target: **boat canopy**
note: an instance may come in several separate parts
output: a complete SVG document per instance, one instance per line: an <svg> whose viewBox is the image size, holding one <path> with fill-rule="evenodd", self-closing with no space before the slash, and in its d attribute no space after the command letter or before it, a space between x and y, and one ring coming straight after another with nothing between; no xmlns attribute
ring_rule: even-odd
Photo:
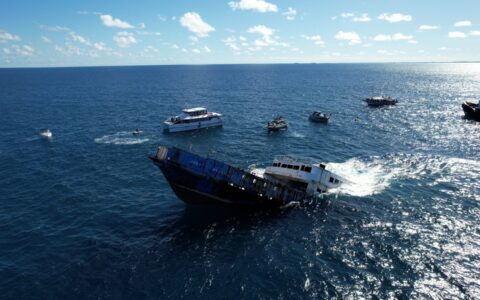
<svg viewBox="0 0 480 300"><path fill-rule="evenodd" d="M189 115L194 116L200 115L207 114L207 109L203 107L198 107L194 108L191 108L182 110L182 112Z"/></svg>

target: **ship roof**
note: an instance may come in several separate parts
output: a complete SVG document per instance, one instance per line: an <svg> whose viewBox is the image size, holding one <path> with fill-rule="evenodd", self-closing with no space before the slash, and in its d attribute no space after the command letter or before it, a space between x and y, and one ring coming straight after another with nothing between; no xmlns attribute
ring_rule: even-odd
<svg viewBox="0 0 480 300"><path fill-rule="evenodd" d="M274 161L277 161L283 163L302 164L307 165L311 165L320 164L321 162L315 159L307 157L301 157L290 155L278 155L274 157Z"/></svg>
<svg viewBox="0 0 480 300"><path fill-rule="evenodd" d="M203 107L197 107L193 108L183 109L183 112L188 113L203 111L204 111L207 109Z"/></svg>

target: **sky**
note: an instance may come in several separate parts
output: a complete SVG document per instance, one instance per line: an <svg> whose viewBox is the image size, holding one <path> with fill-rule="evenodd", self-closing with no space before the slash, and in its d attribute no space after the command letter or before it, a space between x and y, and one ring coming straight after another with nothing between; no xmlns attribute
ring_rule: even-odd
<svg viewBox="0 0 480 300"><path fill-rule="evenodd" d="M193 64L290 63L394 62L439 61L480 61L480 0L248 0L170 0L124 0L42 1L6 0L0 2L0 68L21 67Z"/></svg>

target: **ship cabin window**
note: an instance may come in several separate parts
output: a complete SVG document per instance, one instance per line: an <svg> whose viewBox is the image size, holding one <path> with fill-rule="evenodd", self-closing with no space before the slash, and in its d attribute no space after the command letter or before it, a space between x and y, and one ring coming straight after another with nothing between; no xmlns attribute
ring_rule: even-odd
<svg viewBox="0 0 480 300"><path fill-rule="evenodd" d="M335 184L338 184L339 182L338 178L337 180L336 178L334 181Z"/></svg>
<svg viewBox="0 0 480 300"><path fill-rule="evenodd" d="M281 167L282 168L287 168L287 165L286 164L282 164Z"/></svg>
<svg viewBox="0 0 480 300"><path fill-rule="evenodd" d="M300 169L302 171L306 170L305 169L305 166L303 164Z"/></svg>
<svg viewBox="0 0 480 300"><path fill-rule="evenodd" d="M312 167L308 166L305 166L305 172L309 172L309 174L312 170Z"/></svg>
<svg viewBox="0 0 480 300"><path fill-rule="evenodd" d="M294 166L293 169L295 170L299 170L299 166Z"/></svg>
<svg viewBox="0 0 480 300"><path fill-rule="evenodd" d="M324 164L320 164L320 168L325 169L326 166Z"/></svg>
<svg viewBox="0 0 480 300"><path fill-rule="evenodd" d="M334 178L332 177L330 177L329 181L330 183L334 183Z"/></svg>
<svg viewBox="0 0 480 300"><path fill-rule="evenodd" d="M294 167L291 165L287 165L288 170L289 169L292 169Z"/></svg>
<svg viewBox="0 0 480 300"><path fill-rule="evenodd" d="M197 116L206 114L208 112L205 110L201 110L197 111L189 112L187 113L191 116Z"/></svg>

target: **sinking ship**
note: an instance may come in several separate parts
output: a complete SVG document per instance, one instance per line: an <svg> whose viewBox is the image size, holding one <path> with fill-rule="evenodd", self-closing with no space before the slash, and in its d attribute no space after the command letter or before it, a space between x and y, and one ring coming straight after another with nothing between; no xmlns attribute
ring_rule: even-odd
<svg viewBox="0 0 480 300"><path fill-rule="evenodd" d="M327 165L288 156L277 156L273 161L272 165L264 169L243 170L212 158L208 158L174 147L159 146L155 155L150 158L159 168L177 196L185 202L190 204L223 203L263 207L278 207L293 202L300 202L337 187L342 183L342 178L325 169Z"/></svg>

